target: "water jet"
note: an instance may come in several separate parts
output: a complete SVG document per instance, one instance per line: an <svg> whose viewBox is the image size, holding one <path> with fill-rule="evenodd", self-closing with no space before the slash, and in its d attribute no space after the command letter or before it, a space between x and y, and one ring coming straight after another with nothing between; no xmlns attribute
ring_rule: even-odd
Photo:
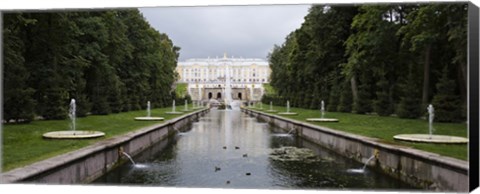
<svg viewBox="0 0 480 194"><path fill-rule="evenodd" d="M323 100L321 102L321 118L307 118L306 121L315 122L338 122L338 119L332 118L324 118L325 112L325 104Z"/></svg>
<svg viewBox="0 0 480 194"><path fill-rule="evenodd" d="M429 115L428 120L429 118L429 134L403 134L395 135L393 138L396 140L406 141L413 142L428 143L449 144L464 144L468 143L468 139L463 137L452 136L446 135L433 135L434 127L433 129L434 112L434 108L432 104L430 104L427 108L428 113Z"/></svg>
<svg viewBox="0 0 480 194"><path fill-rule="evenodd" d="M283 115L296 115L299 113L291 112L290 111L290 104L288 100L287 103L286 110L287 108L286 112L281 112L276 114Z"/></svg>
<svg viewBox="0 0 480 194"><path fill-rule="evenodd" d="M44 138L55 139L78 139L95 138L105 136L105 133L97 131L80 131L76 130L76 103L75 99L71 99L70 104L69 111L69 115L68 113L71 123L71 130L67 131L58 131L48 132L44 134L43 135Z"/></svg>
<svg viewBox="0 0 480 194"><path fill-rule="evenodd" d="M183 114L183 112L176 111L175 100L173 100L172 107L172 111L170 112L164 112L167 114L175 114L173 115Z"/></svg>
<svg viewBox="0 0 480 194"><path fill-rule="evenodd" d="M145 117L135 117L135 120L138 121L160 121L165 119L162 117L151 117L151 106L150 101L147 101L147 116Z"/></svg>

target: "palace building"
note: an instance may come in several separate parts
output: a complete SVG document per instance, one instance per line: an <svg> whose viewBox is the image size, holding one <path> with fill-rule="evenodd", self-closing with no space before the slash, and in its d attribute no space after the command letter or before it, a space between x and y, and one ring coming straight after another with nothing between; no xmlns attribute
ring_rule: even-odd
<svg viewBox="0 0 480 194"><path fill-rule="evenodd" d="M231 95L233 100L240 100L246 102L255 101L259 101L264 92L263 83L269 83L269 78L271 71L268 62L262 59L254 58L228 58L225 53L224 58L213 58L189 59L183 62L178 62L176 70L179 76L178 83L188 83L188 92L194 101L207 101L213 99L220 100L224 100L225 96L225 89L228 77L230 79Z"/></svg>

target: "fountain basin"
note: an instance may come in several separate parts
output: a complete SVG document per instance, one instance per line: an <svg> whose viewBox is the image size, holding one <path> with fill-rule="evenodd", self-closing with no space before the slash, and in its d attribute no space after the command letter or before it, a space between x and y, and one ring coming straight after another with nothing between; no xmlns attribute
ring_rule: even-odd
<svg viewBox="0 0 480 194"><path fill-rule="evenodd" d="M283 115L298 115L298 113L292 112L281 112L276 114Z"/></svg>
<svg viewBox="0 0 480 194"><path fill-rule="evenodd" d="M165 119L162 117L135 117L135 120L138 121L161 121Z"/></svg>
<svg viewBox="0 0 480 194"><path fill-rule="evenodd" d="M306 121L315 122L337 122L340 120L333 118L307 118Z"/></svg>
<svg viewBox="0 0 480 194"><path fill-rule="evenodd" d="M184 112L165 112L165 114L172 114L177 115L184 114Z"/></svg>
<svg viewBox="0 0 480 194"><path fill-rule="evenodd" d="M398 134L400 135L395 135L394 138L396 140L407 141L414 142L431 143L452 144L464 144L468 143L468 139L467 138L454 136L440 135L419 134Z"/></svg>
<svg viewBox="0 0 480 194"><path fill-rule="evenodd" d="M52 131L54 132L50 132L43 134L44 139L45 138L54 139L78 139L95 138L105 136L105 133L97 131Z"/></svg>
<svg viewBox="0 0 480 194"><path fill-rule="evenodd" d="M274 113L279 111L276 110L267 110L264 112L271 112Z"/></svg>

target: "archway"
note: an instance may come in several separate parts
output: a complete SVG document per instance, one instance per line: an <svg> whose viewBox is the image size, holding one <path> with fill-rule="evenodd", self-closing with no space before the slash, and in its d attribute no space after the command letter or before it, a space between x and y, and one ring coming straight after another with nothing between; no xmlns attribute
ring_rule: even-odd
<svg viewBox="0 0 480 194"><path fill-rule="evenodd" d="M210 99L214 96L213 95L210 91L208 94L208 99Z"/></svg>
<svg viewBox="0 0 480 194"><path fill-rule="evenodd" d="M217 94L217 99L221 99L222 97L221 93L219 91Z"/></svg>
<svg viewBox="0 0 480 194"><path fill-rule="evenodd" d="M242 92L238 93L238 97L241 101L242 99L242 93L240 93Z"/></svg>

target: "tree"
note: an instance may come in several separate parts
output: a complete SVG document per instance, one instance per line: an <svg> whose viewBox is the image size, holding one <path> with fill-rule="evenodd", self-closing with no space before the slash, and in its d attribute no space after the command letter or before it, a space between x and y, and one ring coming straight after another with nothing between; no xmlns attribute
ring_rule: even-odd
<svg viewBox="0 0 480 194"><path fill-rule="evenodd" d="M338 88L340 88L340 84L336 83L332 86L331 92L328 94L330 95L328 101L328 103L326 107L326 110L330 112L336 112L339 104L340 94L341 96L340 91L342 91Z"/></svg>
<svg viewBox="0 0 480 194"><path fill-rule="evenodd" d="M29 72L25 66L25 60L23 56L25 51L25 45L23 39L24 35L23 31L26 26L30 25L34 25L35 20L31 20L24 18L22 14L17 13L4 14L3 41L4 50L3 57L4 55L3 83L4 98L3 102L4 120L8 122L11 120L15 120L15 122L30 122L34 117L35 100L32 97L35 90L27 85L27 81L29 76Z"/></svg>
<svg viewBox="0 0 480 194"><path fill-rule="evenodd" d="M445 10L447 17L447 22L446 26L448 29L447 37L448 35L448 41L452 46L448 47L453 49L455 54L452 59L452 63L456 64L457 74L457 83L463 107L462 115L466 115L467 99L467 47L464 45L467 45L467 12L468 4L449 4L445 5Z"/></svg>
<svg viewBox="0 0 480 194"><path fill-rule="evenodd" d="M26 51L24 56L26 67L31 73L27 84L35 90L33 96L37 103L36 110L37 114L42 116L46 119L65 119L67 116L67 110L70 99L69 92L71 89L72 77L67 76L71 66L70 62L74 56L72 56L72 47L76 42L74 37L76 33L75 23L70 18L70 13L62 12L54 13L33 13L25 14L25 17L36 21L35 25L32 25L25 29L25 39Z"/></svg>
<svg viewBox="0 0 480 194"><path fill-rule="evenodd" d="M354 99L354 111L361 114L372 111L372 103L371 99L380 98L375 102L380 103L391 103L386 99L390 99L390 94L387 87L376 88L376 85L389 85L390 80L385 79L385 77L393 77L397 66L397 38L395 35L398 25L394 16L395 7L390 5L367 5L359 7L360 13L355 16L352 23L352 28L354 31L347 40L347 45L346 49L349 56L348 63L343 65L343 72L351 79ZM391 106L391 104L382 104L383 107ZM389 110L387 113L379 113L382 114L388 114Z"/></svg>
<svg viewBox="0 0 480 194"><path fill-rule="evenodd" d="M121 68L123 63L131 58L132 56L133 47L129 41L127 34L127 27L122 18L122 11L110 10L112 11L107 11L101 14L104 24L106 28L108 41L102 51L107 57L109 65L113 68L114 75L112 75L111 79L111 91L108 96L107 100L109 104L110 108L113 113L117 113L125 110L125 106L127 99L126 91L127 89L125 84L122 80L121 74L122 76Z"/></svg>
<svg viewBox="0 0 480 194"><path fill-rule="evenodd" d="M413 65L410 65L409 69L409 73L407 76L406 82L400 85L403 93L399 104L397 109L397 113L398 117L403 118L417 118L421 116L421 103L417 90L418 92L418 85L416 79L415 81L415 76L413 68Z"/></svg>
<svg viewBox="0 0 480 194"><path fill-rule="evenodd" d="M413 9L407 16L408 23L400 28L398 33L404 36L404 45L408 42L411 46L410 51L421 54L423 57L423 78L422 103L425 107L430 97L430 76L432 60L432 49L434 48L434 44L438 42L443 34L442 23L445 20L444 15L439 7L443 5L437 4L425 4Z"/></svg>
<svg viewBox="0 0 480 194"><path fill-rule="evenodd" d="M100 114L145 108L146 101L150 98L154 99L153 104L160 106L170 102L171 87L175 79L175 70L179 47L174 46L166 34L162 34L152 28L145 20L139 11L134 9L115 11L101 11L21 13L6 14L5 21L5 36L9 39L5 41L6 55L5 71L8 74L4 77L5 87L5 118L26 121L31 120L35 114L47 119L63 119L67 117L68 104L72 98L76 99L78 116L85 116L89 113ZM17 106L18 101L23 104Z"/></svg>
<svg viewBox="0 0 480 194"><path fill-rule="evenodd" d="M390 89L387 81L385 77L382 77L377 83L377 89L376 94L377 98L374 102L374 109L377 114L381 116L388 116L393 113L392 103L391 100L390 93Z"/></svg>
<svg viewBox="0 0 480 194"><path fill-rule="evenodd" d="M462 116L461 111L462 111L461 100L460 96L456 92L456 85L455 81L449 78L449 72L448 66L445 66L442 72L442 76L440 80L436 85L438 92L434 97L432 103L435 109L435 120L441 122L457 122L462 120Z"/></svg>
<svg viewBox="0 0 480 194"><path fill-rule="evenodd" d="M337 111L342 112L346 112L350 113L352 111L352 107L353 99L351 87L349 79L345 81L344 80L341 86L342 89L341 90L340 98L338 108L337 106Z"/></svg>
<svg viewBox="0 0 480 194"><path fill-rule="evenodd" d="M353 18L357 11L357 7L339 6L331 6L315 5L310 8L309 13L305 18L305 21L300 28L288 35L285 42L282 46L275 46L272 52L269 56L269 61L272 69L271 80L271 84L278 92L281 97L290 99L293 105L306 108L313 107L318 107L321 99L328 101L332 92L332 88L336 85L335 80L340 77L341 72L338 68L338 64L346 62L344 47L344 43L350 34L350 25ZM331 106L336 106L334 101Z"/></svg>

